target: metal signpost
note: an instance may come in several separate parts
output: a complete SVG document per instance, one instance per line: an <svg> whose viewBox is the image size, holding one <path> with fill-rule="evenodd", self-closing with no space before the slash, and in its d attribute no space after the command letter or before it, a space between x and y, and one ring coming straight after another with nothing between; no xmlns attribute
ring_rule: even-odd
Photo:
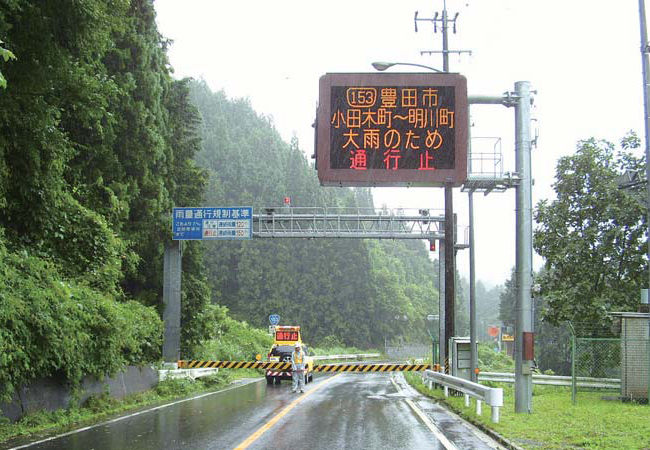
<svg viewBox="0 0 650 450"><path fill-rule="evenodd" d="M170 363L180 360L181 283L182 263L182 240L240 240L252 238L252 207L185 207L183 208L173 208L172 219L173 240L165 244L163 283L163 319L165 326L163 345L163 361Z"/></svg>
<svg viewBox="0 0 650 450"><path fill-rule="evenodd" d="M534 354L533 349L534 336L533 331L532 304L532 194L530 117L533 98L529 81L515 82L515 91L506 93L502 96L472 96L469 100L470 104L497 104L515 108L515 140L516 174L508 182L516 187L516 314L514 343L515 351L515 413L532 412L532 370Z"/></svg>

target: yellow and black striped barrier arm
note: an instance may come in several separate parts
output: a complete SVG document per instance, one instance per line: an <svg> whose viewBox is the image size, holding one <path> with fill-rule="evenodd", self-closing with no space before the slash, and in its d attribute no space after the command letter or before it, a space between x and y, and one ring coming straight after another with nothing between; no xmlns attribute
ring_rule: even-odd
<svg viewBox="0 0 650 450"><path fill-rule="evenodd" d="M314 365L314 372L385 372L408 371L421 371L431 369L431 364L391 364L382 363L378 364L328 364ZM260 369L291 370L291 363L287 362L256 362L234 361L188 361L182 360L178 362L178 367L187 369L200 368L216 368L239 369L243 368Z"/></svg>
<svg viewBox="0 0 650 450"><path fill-rule="evenodd" d="M183 369L206 368L216 368L239 369L249 368L256 369L266 369L287 370L291 369L291 362L262 362L254 361L256 362L240 361L200 361L192 360L188 361L184 360L180 360L178 363L178 367Z"/></svg>
<svg viewBox="0 0 650 450"><path fill-rule="evenodd" d="M427 369L431 369L431 365L427 364L384 364L326 364L314 366L314 372L385 372L408 371L422 371Z"/></svg>

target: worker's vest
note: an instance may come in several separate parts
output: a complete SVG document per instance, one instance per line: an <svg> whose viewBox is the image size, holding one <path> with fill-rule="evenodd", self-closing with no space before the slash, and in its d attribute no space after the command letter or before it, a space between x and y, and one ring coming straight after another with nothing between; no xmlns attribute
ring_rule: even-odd
<svg viewBox="0 0 650 450"><path fill-rule="evenodd" d="M303 359L304 353L302 352L296 352L294 351L293 359L296 364L301 364L303 363Z"/></svg>

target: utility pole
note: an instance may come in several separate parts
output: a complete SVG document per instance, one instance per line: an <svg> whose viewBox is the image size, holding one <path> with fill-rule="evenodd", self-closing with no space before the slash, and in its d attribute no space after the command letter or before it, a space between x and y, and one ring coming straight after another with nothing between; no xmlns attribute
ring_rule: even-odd
<svg viewBox="0 0 650 450"><path fill-rule="evenodd" d="M644 0L639 0L640 36L640 47L642 62L643 91L644 107L645 143L646 173L647 204L650 205L650 170L650 85L648 78L650 67L648 56L650 49L647 38L646 12ZM647 212L648 216L648 234L650 237L650 207ZM650 262L650 244L648 247L648 259ZM648 287L650 287L650 278Z"/></svg>
<svg viewBox="0 0 650 450"><path fill-rule="evenodd" d="M444 367L445 373L449 373L449 350L448 346L450 339L455 333L455 257L456 251L455 246L456 240L453 207L453 183L447 183L444 188L445 208L444 271L445 288L444 305L444 322L441 316L440 324L444 324L444 345L441 341L441 361L444 361ZM456 23L458 12L450 21L446 6L446 0L444 0L442 14L439 19L437 11L432 19L419 18L416 10L414 19L416 32L418 31L417 26L418 21L429 21L433 23L436 34L440 22L441 25L443 47L442 51L420 51L421 55L426 54L442 53L443 59L443 72L449 73L449 53L463 53L468 51L460 50L448 50L448 29L451 21L454 34L456 30Z"/></svg>
<svg viewBox="0 0 650 450"><path fill-rule="evenodd" d="M643 91L644 107L645 143L646 173L646 194L647 192L646 203L649 205L647 213L648 217L648 236L650 236L650 90L650 85L648 78L650 67L650 63L648 58L650 50L650 46L648 42L647 34L646 13L644 0L639 0L640 34L640 47L642 62ZM650 262L650 243L647 250L648 259ZM650 399L650 382L648 388L648 395ZM648 271L650 277L650 265ZM648 287L650 288L650 278ZM650 329L649 331L649 340L650 338Z"/></svg>

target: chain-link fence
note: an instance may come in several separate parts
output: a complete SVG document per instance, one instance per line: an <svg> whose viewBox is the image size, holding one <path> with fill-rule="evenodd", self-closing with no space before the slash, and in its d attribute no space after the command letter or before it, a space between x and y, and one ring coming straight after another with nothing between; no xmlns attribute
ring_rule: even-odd
<svg viewBox="0 0 650 450"><path fill-rule="evenodd" d="M385 346L385 353L389 359L402 360L417 358L430 359L432 354L432 348L431 344L404 344L397 346Z"/></svg>
<svg viewBox="0 0 650 450"><path fill-rule="evenodd" d="M574 404L582 393L598 391L604 395L623 399L646 402L650 391L650 348L648 340L622 335L622 338L573 338L572 397Z"/></svg>
<svg viewBox="0 0 650 450"><path fill-rule="evenodd" d="M612 395L620 395L621 363L621 338L574 338L572 365L572 398L575 404L579 393L600 390L607 391Z"/></svg>

